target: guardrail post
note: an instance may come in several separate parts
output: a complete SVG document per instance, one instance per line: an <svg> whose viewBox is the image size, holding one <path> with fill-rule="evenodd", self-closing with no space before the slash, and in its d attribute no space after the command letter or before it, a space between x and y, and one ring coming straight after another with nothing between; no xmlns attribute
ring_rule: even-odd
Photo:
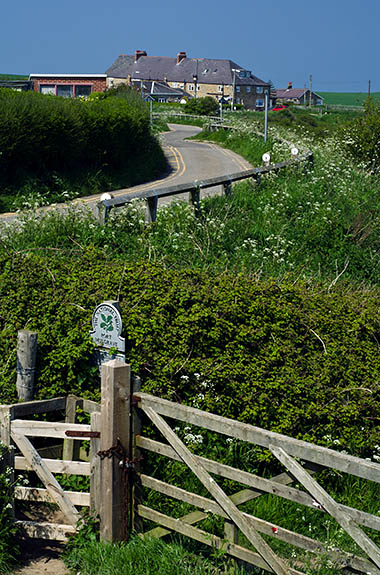
<svg viewBox="0 0 380 575"><path fill-rule="evenodd" d="M101 433L100 444L101 450L99 454L101 461L101 509L100 528L101 538L106 541L113 542L124 540L128 540L130 532L131 514L131 487L130 483L131 439L131 385L130 366L118 360L112 360L102 365L101 382Z"/></svg>
<svg viewBox="0 0 380 575"><path fill-rule="evenodd" d="M197 216L199 215L200 199L200 186L198 186L198 187L190 192L190 200L194 207L195 215Z"/></svg>
<svg viewBox="0 0 380 575"><path fill-rule="evenodd" d="M145 217L145 223L148 224L153 222L156 221L157 214L158 200L158 196L148 197L147 199Z"/></svg>
<svg viewBox="0 0 380 575"><path fill-rule="evenodd" d="M225 196L227 197L231 195L232 193L232 182L230 181L223 184L224 192Z"/></svg>

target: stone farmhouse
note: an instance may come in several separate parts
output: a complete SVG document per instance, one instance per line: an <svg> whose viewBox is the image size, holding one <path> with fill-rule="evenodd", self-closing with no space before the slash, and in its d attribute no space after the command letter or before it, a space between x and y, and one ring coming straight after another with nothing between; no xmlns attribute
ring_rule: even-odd
<svg viewBox="0 0 380 575"><path fill-rule="evenodd" d="M314 106L317 105L323 105L323 98L315 92L310 92L310 90L305 88L301 89L293 88L292 84L290 81L287 89L276 89L277 102L286 104L291 103L299 105L310 105Z"/></svg>
<svg viewBox="0 0 380 575"><path fill-rule="evenodd" d="M203 97L210 96L219 101L231 103L231 105L242 105L245 109L263 110L265 105L265 92L270 92L270 85L256 76L250 71L230 60L199 58L188 58L186 52L179 52L176 57L148 56L146 51L137 50L134 55L120 55L106 71L107 77L107 87L115 87L123 83L143 86L143 82L163 82L171 88L181 90L194 97ZM274 102L268 102L269 108Z"/></svg>

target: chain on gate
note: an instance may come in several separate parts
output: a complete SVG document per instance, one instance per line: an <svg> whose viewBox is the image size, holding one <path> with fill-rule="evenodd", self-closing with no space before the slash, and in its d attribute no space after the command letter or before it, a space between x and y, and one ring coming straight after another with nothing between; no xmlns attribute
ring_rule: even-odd
<svg viewBox="0 0 380 575"><path fill-rule="evenodd" d="M121 468L123 475L123 495L124 517L124 539L128 541L129 533L129 514L131 498L131 491L133 479L132 474L134 471L135 464L142 461L143 457L139 457L135 459L129 459L127 456L127 451L123 446L119 438L117 438L117 443L106 450L100 451L97 454L101 460L114 457L119 460L119 467Z"/></svg>

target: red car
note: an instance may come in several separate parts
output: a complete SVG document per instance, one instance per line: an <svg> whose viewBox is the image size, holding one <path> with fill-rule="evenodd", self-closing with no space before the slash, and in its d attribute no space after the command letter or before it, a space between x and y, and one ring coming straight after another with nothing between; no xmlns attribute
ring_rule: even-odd
<svg viewBox="0 0 380 575"><path fill-rule="evenodd" d="M288 106L282 105L278 104L280 105L276 105L273 109L272 107L272 111L280 111L288 108L286 107Z"/></svg>

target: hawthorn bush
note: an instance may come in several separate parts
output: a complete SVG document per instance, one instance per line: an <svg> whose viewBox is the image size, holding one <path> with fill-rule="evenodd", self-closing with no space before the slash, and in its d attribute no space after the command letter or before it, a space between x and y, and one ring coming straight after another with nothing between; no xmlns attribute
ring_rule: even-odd
<svg viewBox="0 0 380 575"><path fill-rule="evenodd" d="M53 397L69 393L99 399L98 369L91 365L92 345L89 336L93 308L103 300L120 298L126 343L127 360L141 377L144 391L270 429L321 443L328 435L356 454L366 454L379 442L378 405L380 397L380 322L376 292L327 291L306 283L258 281L241 274L223 274L216 276L197 271L163 269L151 264L129 264L94 249L87 249L69 259L31 255L17 253L0 255L0 399L2 403L15 401L15 353L17 330L27 327L38 332L38 398Z"/></svg>

